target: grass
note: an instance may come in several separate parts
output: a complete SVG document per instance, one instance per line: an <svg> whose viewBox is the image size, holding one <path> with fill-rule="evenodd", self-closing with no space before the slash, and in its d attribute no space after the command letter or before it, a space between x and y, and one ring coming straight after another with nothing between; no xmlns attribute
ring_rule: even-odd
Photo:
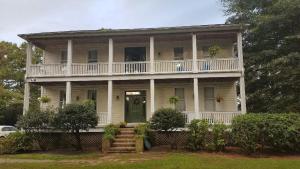
<svg viewBox="0 0 300 169"><path fill-rule="evenodd" d="M153 152L148 152L141 154L114 154L104 155L100 153L63 154L47 153L20 154L18 155L6 155L0 157L0 169L35 169L39 168L48 169L69 169L73 168L86 169L96 169L100 168L107 169L158 169L215 169L271 169L300 169L300 157L276 157L254 158L235 155L200 153L188 153L184 152L180 153L172 152L167 153Z"/></svg>

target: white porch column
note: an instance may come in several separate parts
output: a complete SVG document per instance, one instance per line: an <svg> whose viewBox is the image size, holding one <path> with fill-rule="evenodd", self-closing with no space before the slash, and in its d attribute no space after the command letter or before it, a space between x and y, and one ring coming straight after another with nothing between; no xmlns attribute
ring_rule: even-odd
<svg viewBox="0 0 300 169"><path fill-rule="evenodd" d="M241 76L239 81L240 85L240 89L241 105L241 113L245 114L246 112L246 98L245 89L244 72L243 57L243 53L242 38L242 34L240 31L237 35L237 46L238 54L239 64L239 68L241 71Z"/></svg>
<svg viewBox="0 0 300 169"><path fill-rule="evenodd" d="M150 79L150 108L151 118L154 113L155 111L155 83L154 79Z"/></svg>
<svg viewBox="0 0 300 169"><path fill-rule="evenodd" d="M71 102L72 95L71 94L71 83L72 82L68 81L66 83L66 104L70 104Z"/></svg>
<svg viewBox="0 0 300 169"><path fill-rule="evenodd" d="M193 62L193 72L196 73L197 71L197 41L196 34L193 34L192 37L192 48Z"/></svg>
<svg viewBox="0 0 300 169"><path fill-rule="evenodd" d="M67 51L67 75L70 76L71 76L72 72L72 55L73 47L72 40L68 40Z"/></svg>
<svg viewBox="0 0 300 169"><path fill-rule="evenodd" d="M246 109L246 98L245 89L245 85L244 76L241 76L240 79L239 84L240 82L240 89L241 105L241 113L245 114L247 110Z"/></svg>
<svg viewBox="0 0 300 169"><path fill-rule="evenodd" d="M25 82L24 87L24 96L23 111L23 116L29 109L30 94L30 86L29 82Z"/></svg>
<svg viewBox="0 0 300 169"><path fill-rule="evenodd" d="M30 73L30 67L32 63L32 57L33 53L32 49L33 45L29 42L27 45L26 54L27 52L26 63L26 72L25 79Z"/></svg>
<svg viewBox="0 0 300 169"><path fill-rule="evenodd" d="M108 114L107 115L107 121L108 123L112 123L112 91L113 85L112 80L109 80L108 83L108 96L107 111Z"/></svg>
<svg viewBox="0 0 300 169"><path fill-rule="evenodd" d="M195 78L193 79L194 81L193 85L194 83L194 110L196 114L195 115L196 119L197 119L201 118L199 116L199 98L198 83L198 78Z"/></svg>
<svg viewBox="0 0 300 169"><path fill-rule="evenodd" d="M154 72L154 38L152 35L150 38L150 71L152 75Z"/></svg>
<svg viewBox="0 0 300 169"><path fill-rule="evenodd" d="M111 75L112 75L112 70L113 64L112 66L113 62L113 39L111 38L109 38L109 54L108 58L109 56L108 61L108 74Z"/></svg>

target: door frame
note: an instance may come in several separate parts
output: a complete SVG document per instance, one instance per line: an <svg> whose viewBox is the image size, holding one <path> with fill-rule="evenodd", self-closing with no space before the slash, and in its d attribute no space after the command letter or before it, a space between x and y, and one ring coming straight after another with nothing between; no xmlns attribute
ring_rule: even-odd
<svg viewBox="0 0 300 169"><path fill-rule="evenodd" d="M142 123L147 122L147 89L128 89L130 90L125 90L124 93L124 110L123 108L124 112L124 116L123 114L124 121L125 121L128 123ZM141 92L139 91L143 91L145 92L145 96L144 96L146 101L145 105L144 116L145 116L145 120L144 122L127 122L126 120L126 92Z"/></svg>

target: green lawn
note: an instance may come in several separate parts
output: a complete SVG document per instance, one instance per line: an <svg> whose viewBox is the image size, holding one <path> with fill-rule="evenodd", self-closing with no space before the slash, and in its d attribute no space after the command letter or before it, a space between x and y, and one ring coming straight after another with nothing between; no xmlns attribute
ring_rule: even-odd
<svg viewBox="0 0 300 169"><path fill-rule="evenodd" d="M100 153L93 153L71 154L73 155L65 154L37 153L30 154L8 155L0 156L0 169L35 169L39 168L46 169L69 169L73 168L86 169L95 169L99 168L110 169L182 169L247 169L300 169L300 157L274 157L258 158L246 157L235 155L200 153L185 153L187 152L179 153L180 152L174 153L146 152L148 153L136 154L114 154L104 155Z"/></svg>

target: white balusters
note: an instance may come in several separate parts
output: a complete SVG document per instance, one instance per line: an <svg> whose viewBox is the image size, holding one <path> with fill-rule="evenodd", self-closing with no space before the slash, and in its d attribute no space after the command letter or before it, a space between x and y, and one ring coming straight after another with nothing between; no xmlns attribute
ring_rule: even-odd
<svg viewBox="0 0 300 169"><path fill-rule="evenodd" d="M164 60L159 61L155 61L154 64L154 69L155 73L173 73L188 72L192 72L193 68L192 70L193 63L192 60Z"/></svg>
<svg viewBox="0 0 300 169"><path fill-rule="evenodd" d="M203 119L208 121L209 124L220 123L222 123L228 125L232 123L232 119L236 116L239 115L241 115L241 112L199 112L199 119ZM190 123L193 119L196 119L196 113L192 112L183 112L185 119L186 119L186 123Z"/></svg>
<svg viewBox="0 0 300 169"><path fill-rule="evenodd" d="M107 112L99 112L97 113L98 119L98 125L103 125L107 124Z"/></svg>
<svg viewBox="0 0 300 169"><path fill-rule="evenodd" d="M113 65L112 69L113 74L137 74L146 73L150 73L150 62L146 61L142 62L114 62Z"/></svg>
<svg viewBox="0 0 300 169"><path fill-rule="evenodd" d="M108 64L106 63L91 63L87 64L75 63L76 64L72 64L72 75L80 76L81 75L106 75L108 72Z"/></svg>
<svg viewBox="0 0 300 169"><path fill-rule="evenodd" d="M211 58L213 59L202 59L198 60L198 71L201 72L219 71L234 71L238 70L238 58L215 58L217 59Z"/></svg>

